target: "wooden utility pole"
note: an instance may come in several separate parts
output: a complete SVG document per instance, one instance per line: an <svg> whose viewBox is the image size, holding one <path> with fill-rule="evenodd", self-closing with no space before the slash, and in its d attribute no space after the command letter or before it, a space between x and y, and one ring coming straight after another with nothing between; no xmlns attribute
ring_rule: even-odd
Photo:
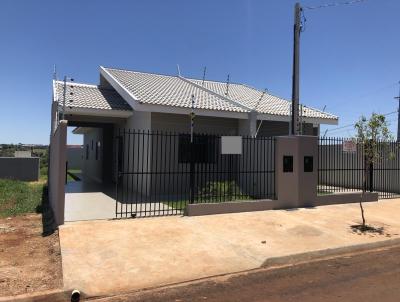
<svg viewBox="0 0 400 302"><path fill-rule="evenodd" d="M292 88L292 105L291 128L291 135L299 135L299 67L300 69L299 62L300 43L301 21L301 11L302 9L299 3L296 3L295 6L294 40L293 63Z"/></svg>

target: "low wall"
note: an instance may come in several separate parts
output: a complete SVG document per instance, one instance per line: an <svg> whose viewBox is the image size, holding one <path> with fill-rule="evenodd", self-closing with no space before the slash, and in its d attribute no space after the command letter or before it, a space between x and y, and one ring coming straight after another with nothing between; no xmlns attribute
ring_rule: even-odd
<svg viewBox="0 0 400 302"><path fill-rule="evenodd" d="M287 204L281 201L265 199L263 200L232 202L211 203L197 204L189 204L186 209L186 215L191 216L197 216L217 214L262 211L269 210L288 209ZM309 204L310 207L336 204L357 203L361 200L362 194L361 192L350 193L342 193L319 196L318 195L316 201ZM378 193L366 192L363 199L363 202L373 202L378 201Z"/></svg>
<svg viewBox="0 0 400 302"><path fill-rule="evenodd" d="M217 214L231 213L246 212L258 211L271 210L276 206L278 202L276 200L264 199L263 200L249 201L231 202L211 203L193 204L189 204L186 209L186 215L191 216L197 216Z"/></svg>
<svg viewBox="0 0 400 302"><path fill-rule="evenodd" d="M378 196L379 194L375 192L367 192L364 194L364 198L362 199L362 193L360 192L353 192L349 193L342 193L332 194L317 196L317 198L315 204L317 206L332 204L358 203L361 199L363 202L369 202L378 201Z"/></svg>
<svg viewBox="0 0 400 302"><path fill-rule="evenodd" d="M40 158L36 157L0 157L0 178L4 178L25 181L38 181L40 174Z"/></svg>

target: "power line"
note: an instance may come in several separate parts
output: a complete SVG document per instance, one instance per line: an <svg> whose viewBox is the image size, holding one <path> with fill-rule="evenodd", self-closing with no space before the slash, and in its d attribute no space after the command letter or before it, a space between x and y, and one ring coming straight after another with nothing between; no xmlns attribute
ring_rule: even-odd
<svg viewBox="0 0 400 302"><path fill-rule="evenodd" d="M356 123L352 123L354 124L350 124L343 126L331 129L328 129L327 132L336 132L338 130L347 128L355 126ZM386 116L391 115L399 112L397 110L395 111L383 114L381 115ZM344 131L346 131L345 129Z"/></svg>
<svg viewBox="0 0 400 302"><path fill-rule="evenodd" d="M324 8L340 6L345 5L350 5L359 3L367 1L368 0L351 0L353 1L340 2L330 3L317 6L304 6L303 8L311 10Z"/></svg>

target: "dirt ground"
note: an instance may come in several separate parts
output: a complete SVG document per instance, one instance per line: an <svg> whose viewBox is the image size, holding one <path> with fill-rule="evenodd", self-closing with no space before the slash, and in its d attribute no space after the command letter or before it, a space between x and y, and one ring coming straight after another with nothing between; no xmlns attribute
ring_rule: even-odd
<svg viewBox="0 0 400 302"><path fill-rule="evenodd" d="M39 214L30 214L26 215L0 219L0 296L7 296L58 288L62 287L62 280L61 257L59 242L58 231L46 236L42 236L42 216Z"/></svg>

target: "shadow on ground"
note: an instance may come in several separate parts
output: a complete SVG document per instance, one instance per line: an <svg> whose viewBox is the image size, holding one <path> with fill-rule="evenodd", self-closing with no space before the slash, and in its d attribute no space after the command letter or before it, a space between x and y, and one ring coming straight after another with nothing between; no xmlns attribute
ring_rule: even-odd
<svg viewBox="0 0 400 302"><path fill-rule="evenodd" d="M41 214L42 216L42 236L45 237L51 235L55 232L55 222L53 213L49 203L48 192L48 187L46 184L44 187L43 185L41 204L36 207L36 213Z"/></svg>

